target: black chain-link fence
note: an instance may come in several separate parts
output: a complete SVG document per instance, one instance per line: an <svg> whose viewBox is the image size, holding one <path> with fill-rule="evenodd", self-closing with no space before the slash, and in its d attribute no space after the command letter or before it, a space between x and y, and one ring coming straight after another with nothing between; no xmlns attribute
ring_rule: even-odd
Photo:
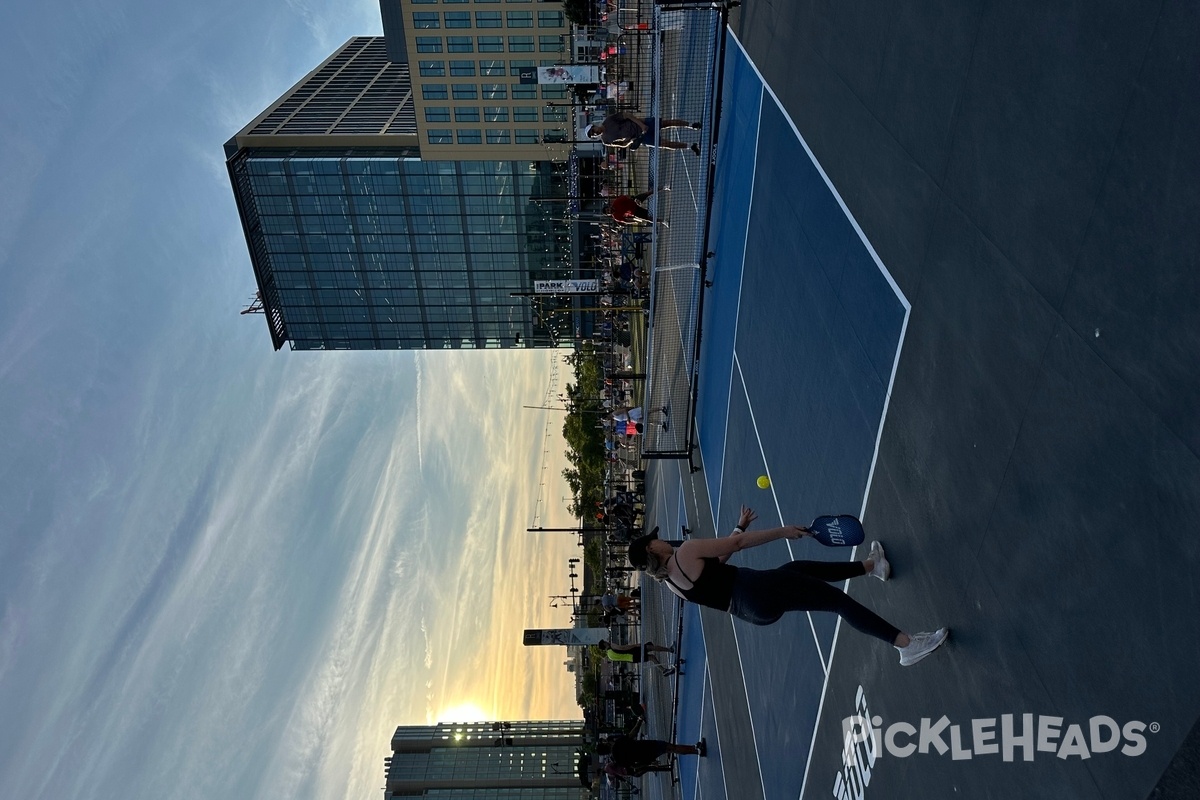
<svg viewBox="0 0 1200 800"><path fill-rule="evenodd" d="M672 125L660 131L659 146L649 151L650 184L658 189L656 216L667 221L668 226L656 226L652 260L650 336L645 407L652 421L666 408L668 423L647 425L642 441L643 457L689 457L691 453L702 290L705 278L714 168L714 149L719 118L720 84L727 11L723 3L662 5L656 8L654 18L652 114L660 124Z"/></svg>

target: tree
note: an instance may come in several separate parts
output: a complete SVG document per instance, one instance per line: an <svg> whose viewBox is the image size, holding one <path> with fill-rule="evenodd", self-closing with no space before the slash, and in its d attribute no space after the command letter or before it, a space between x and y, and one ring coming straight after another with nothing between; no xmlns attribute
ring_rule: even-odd
<svg viewBox="0 0 1200 800"><path fill-rule="evenodd" d="M574 496L569 510L574 516L583 517L592 513L596 502L603 499L605 453L604 434L597 424L603 410L600 393L603 382L601 359L590 345L583 345L566 359L575 370L576 384L566 386L566 405L568 410L562 429L567 448L566 454L570 467L562 472Z"/></svg>

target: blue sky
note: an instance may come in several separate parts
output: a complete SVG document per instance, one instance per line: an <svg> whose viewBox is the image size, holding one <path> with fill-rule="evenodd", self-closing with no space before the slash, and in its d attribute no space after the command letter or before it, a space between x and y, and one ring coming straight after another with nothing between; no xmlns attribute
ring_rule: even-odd
<svg viewBox="0 0 1200 800"><path fill-rule="evenodd" d="M568 524L561 511L561 441L552 419L551 460L542 473L545 416L520 406L540 404L547 390L552 356L545 353L274 353L261 318L237 315L255 288L223 163L222 143L351 35L380 33L378 4L247 0L165 4L119 0L5 5L0 17L0 384L0 783L7 798L370 797L379 790L387 741L395 725L430 722L470 704L497 718L578 716L560 653L521 647L520 629L564 623L546 597L564 591L571 539L526 534L540 492L543 525Z"/></svg>

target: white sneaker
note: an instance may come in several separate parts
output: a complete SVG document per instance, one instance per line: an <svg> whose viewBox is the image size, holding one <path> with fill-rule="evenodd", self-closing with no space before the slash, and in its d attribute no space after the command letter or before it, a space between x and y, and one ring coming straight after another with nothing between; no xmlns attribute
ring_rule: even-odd
<svg viewBox="0 0 1200 800"><path fill-rule="evenodd" d="M877 578L882 581L888 581L891 571L890 564L887 560L882 546L879 541L873 541L870 546L868 557L875 563L870 575Z"/></svg>
<svg viewBox="0 0 1200 800"><path fill-rule="evenodd" d="M914 634L910 636L910 643L905 647L896 647L900 654L900 665L905 666L910 666L920 661L942 645L948 636L948 628L941 628L936 631Z"/></svg>

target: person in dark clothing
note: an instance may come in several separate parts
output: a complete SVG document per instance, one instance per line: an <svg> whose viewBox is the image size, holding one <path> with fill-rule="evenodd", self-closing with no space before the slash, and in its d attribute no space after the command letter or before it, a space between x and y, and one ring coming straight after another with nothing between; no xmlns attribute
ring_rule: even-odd
<svg viewBox="0 0 1200 800"><path fill-rule="evenodd" d="M635 777L656 769L665 770L671 769L669 764L658 764L658 759L665 754L705 756L707 751L706 742L703 738L695 745L681 745L662 740L650 739L639 740L623 735L617 737L610 742L600 742L597 746L597 753L601 755L609 755L609 760L604 772L619 778Z"/></svg>
<svg viewBox="0 0 1200 800"><path fill-rule="evenodd" d="M623 112L617 112L610 115L601 123L594 123L587 126L584 131L586 137L590 139L600 139L606 146L636 149L642 145L678 150L690 149L697 155L701 154L699 146L663 138L658 134L664 129L685 127L695 130L700 130L700 123L692 123L682 119L669 119L658 120L652 117L642 118Z"/></svg>
<svg viewBox="0 0 1200 800"><path fill-rule="evenodd" d="M914 665L942 644L948 635L948 629L908 635L829 584L868 574L886 582L891 570L880 542L872 542L867 560L859 562L792 561L770 571L735 567L725 562L737 551L782 539L798 539L810 533L806 527L792 525L752 533L746 530L757 517L751 508L742 506L739 522L730 536L716 539L690 539L676 548L650 534L633 541L627 550L630 564L662 582L683 599L725 612L756 625L771 625L789 611L833 611L857 630L892 644L899 652L902 666Z"/></svg>

